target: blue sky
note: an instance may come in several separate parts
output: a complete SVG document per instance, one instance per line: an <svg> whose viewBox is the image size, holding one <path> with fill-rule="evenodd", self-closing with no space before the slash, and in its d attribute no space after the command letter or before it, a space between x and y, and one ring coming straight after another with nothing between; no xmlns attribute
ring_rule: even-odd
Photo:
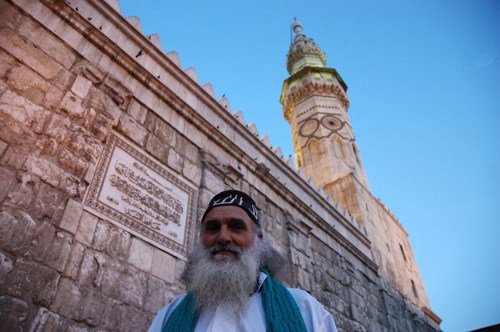
<svg viewBox="0 0 500 332"><path fill-rule="evenodd" d="M328 67L336 68L349 87L350 107L349 114L372 191L388 206L408 231L433 310L444 320L441 326L444 331L466 331L500 323L500 1L469 0L379 1L212 1L172 0L167 2L120 0L123 16L139 16L144 33L160 35L165 53L175 49L180 55L183 68L195 67L201 84L211 82L218 97L226 95L233 111L241 109L247 123L255 122L261 136L267 133L273 146L280 146L285 156L293 153L289 124L283 118L279 99L282 83L288 76L285 65L290 39L290 26L295 16L303 25L304 33L315 40L328 56Z"/></svg>

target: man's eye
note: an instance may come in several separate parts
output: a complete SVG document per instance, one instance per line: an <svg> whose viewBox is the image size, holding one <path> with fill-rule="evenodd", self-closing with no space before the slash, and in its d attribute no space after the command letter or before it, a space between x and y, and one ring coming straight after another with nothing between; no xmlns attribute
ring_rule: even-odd
<svg viewBox="0 0 500 332"><path fill-rule="evenodd" d="M231 224L231 228L234 230L241 230L245 229L244 225L237 223L232 225Z"/></svg>
<svg viewBox="0 0 500 332"><path fill-rule="evenodd" d="M215 224L210 224L208 225L207 225L205 229L207 230L205 231L211 231L209 232L217 231L219 228L219 226Z"/></svg>

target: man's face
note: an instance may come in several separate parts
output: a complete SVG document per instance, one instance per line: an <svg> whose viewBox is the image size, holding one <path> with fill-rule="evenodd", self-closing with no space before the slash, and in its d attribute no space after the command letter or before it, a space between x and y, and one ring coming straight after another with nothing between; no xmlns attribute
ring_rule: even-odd
<svg viewBox="0 0 500 332"><path fill-rule="evenodd" d="M234 245L243 251L253 245L255 234L255 224L244 210L236 206L225 205L216 207L210 210L205 217L202 224L201 235L201 241L204 247L209 249L217 245ZM230 250L221 249L214 252L213 257L221 255L227 257L231 260L237 260L240 254Z"/></svg>

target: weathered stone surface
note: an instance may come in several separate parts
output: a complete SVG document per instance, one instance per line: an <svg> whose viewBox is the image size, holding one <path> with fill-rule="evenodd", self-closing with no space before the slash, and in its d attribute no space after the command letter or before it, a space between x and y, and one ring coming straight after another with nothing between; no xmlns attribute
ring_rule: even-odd
<svg viewBox="0 0 500 332"><path fill-rule="evenodd" d="M83 212L79 224L78 229L75 235L75 239L85 245L90 246L92 243L98 219L97 217L87 212Z"/></svg>
<svg viewBox="0 0 500 332"><path fill-rule="evenodd" d="M139 239L134 237L132 240L128 262L144 272L150 272L151 270L153 259L154 247Z"/></svg>
<svg viewBox="0 0 500 332"><path fill-rule="evenodd" d="M153 265L151 273L155 276L161 279L170 283L174 282L176 274L176 260L170 255L158 249L156 249L154 253L153 261Z"/></svg>
<svg viewBox="0 0 500 332"><path fill-rule="evenodd" d="M83 212L83 208L81 204L76 201L69 199L63 214L62 219L60 223L60 227L75 235L79 222L80 218Z"/></svg>
<svg viewBox="0 0 500 332"><path fill-rule="evenodd" d="M32 212L34 217L41 220L46 219L55 225L58 225L62 217L63 213L64 206L66 202L67 198L65 193L46 184L41 183L35 197L32 208L30 209Z"/></svg>
<svg viewBox="0 0 500 332"><path fill-rule="evenodd" d="M62 278L54 301L50 307L51 312L52 311L58 312L61 316L70 318L76 321L83 321L90 326L94 327L99 325L106 306L106 299L102 294L91 287L81 286L76 285L70 279Z"/></svg>
<svg viewBox="0 0 500 332"><path fill-rule="evenodd" d="M2 93L0 101L0 112L9 116L16 121L31 129L37 133L41 133L42 129L49 114L50 113L46 111L41 107L32 103L25 98L11 91L7 90Z"/></svg>
<svg viewBox="0 0 500 332"><path fill-rule="evenodd" d="M138 122L139 124L144 125L148 113L148 109L139 103L134 99L130 102L130 104L128 110L128 114Z"/></svg>
<svg viewBox="0 0 500 332"><path fill-rule="evenodd" d="M82 99L85 99L92 85L92 82L84 77L79 75L80 76L77 76L71 88L71 91L75 94Z"/></svg>
<svg viewBox="0 0 500 332"><path fill-rule="evenodd" d="M19 25L18 32L39 48L52 59L61 64L64 68L69 69L75 61L76 57L73 51L72 51L60 40L54 36L47 33L47 30L29 19L23 19Z"/></svg>
<svg viewBox="0 0 500 332"><path fill-rule="evenodd" d="M4 200L7 196L13 189L17 182L15 179L15 174L3 167L0 167L0 183L2 184L0 187L0 202L3 202ZM0 140L0 145L1 147L2 143ZM1 156L1 152L0 150L0 154Z"/></svg>
<svg viewBox="0 0 500 332"><path fill-rule="evenodd" d="M112 257L124 259L128 256L128 251L130 244L130 234L122 229L116 227L104 221L100 221L97 225L92 246L94 249L105 252Z"/></svg>
<svg viewBox="0 0 500 332"><path fill-rule="evenodd" d="M143 127L131 117L125 114L123 114L119 121L117 129L123 134L141 146L143 146L145 142L146 137L148 133L147 130Z"/></svg>
<svg viewBox="0 0 500 332"><path fill-rule="evenodd" d="M166 142L161 141L159 138L152 134L150 134L147 139L146 146L145 145L146 151L147 151L161 162L165 162L167 161L168 153L168 143Z"/></svg>
<svg viewBox="0 0 500 332"><path fill-rule="evenodd" d="M82 106L82 99L75 94L71 91L68 91L64 96L62 100L59 108L61 112L66 113L69 117L80 118L84 116L85 110Z"/></svg>
<svg viewBox="0 0 500 332"><path fill-rule="evenodd" d="M83 177L86 172L88 167L88 163L80 158L76 155L65 149L59 149L59 152L57 156L57 160L64 170L73 175L77 178Z"/></svg>
<svg viewBox="0 0 500 332"><path fill-rule="evenodd" d="M7 75L7 83L13 88L23 95L29 100L33 103L39 105L43 103L44 96L49 88L49 85L46 80L45 80L26 66L17 66L12 68Z"/></svg>
<svg viewBox="0 0 500 332"><path fill-rule="evenodd" d="M19 328L26 319L28 315L28 306L26 302L19 299L8 296L0 296L0 323L1 321L0 331L23 331Z"/></svg>
<svg viewBox="0 0 500 332"><path fill-rule="evenodd" d="M84 107L92 108L96 111L98 115L102 115L107 121L110 121L113 126L117 124L122 114L122 112L113 100L101 91L91 86L89 97L87 98L87 102Z"/></svg>
<svg viewBox="0 0 500 332"><path fill-rule="evenodd" d="M47 79L51 79L55 77L61 69L62 67L49 56L13 31L7 28L0 28L0 43L4 49L19 61L24 63L43 77Z"/></svg>
<svg viewBox="0 0 500 332"><path fill-rule="evenodd" d="M72 279L76 279L81 265L82 264L85 246L78 242L73 241L69 257L67 263L63 272L63 275L71 278Z"/></svg>
<svg viewBox="0 0 500 332"><path fill-rule="evenodd" d="M58 232L54 226L46 222L44 222L38 227L33 241L33 245L29 252L31 257L36 260L44 263L60 272L64 269L70 253L72 237L68 233L62 232Z"/></svg>
<svg viewBox="0 0 500 332"><path fill-rule="evenodd" d="M186 178L193 182L196 185L200 185L202 177L202 170L200 166L191 162L187 160L184 160L183 168L182 171L182 175Z"/></svg>
<svg viewBox="0 0 500 332"><path fill-rule="evenodd" d="M173 150L169 150L167 161L168 166L169 166L174 170L179 173L181 173L183 165L183 160L182 156Z"/></svg>
<svg viewBox="0 0 500 332"><path fill-rule="evenodd" d="M30 246L33 239L36 233L37 225L30 215L20 210L15 209L13 212L9 210L0 211L0 246L10 253L17 255L24 255L27 250Z"/></svg>
<svg viewBox="0 0 500 332"><path fill-rule="evenodd" d="M148 280L148 284L147 293L145 298L144 309L152 313L157 313L160 309L171 301L175 295L173 293L169 284L162 280L154 277L150 276Z"/></svg>
<svg viewBox="0 0 500 332"><path fill-rule="evenodd" d="M44 306L48 306L55 294L60 277L59 273L55 270L37 263L18 258L12 271L7 276L4 286L6 290L6 293L12 296L24 298L31 298L33 302Z"/></svg>

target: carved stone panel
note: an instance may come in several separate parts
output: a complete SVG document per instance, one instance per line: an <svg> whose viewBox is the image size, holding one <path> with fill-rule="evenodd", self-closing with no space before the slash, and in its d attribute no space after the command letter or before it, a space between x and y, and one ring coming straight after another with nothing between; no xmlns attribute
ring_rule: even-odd
<svg viewBox="0 0 500 332"><path fill-rule="evenodd" d="M85 201L85 206L101 215L111 222L135 234L143 239L180 257L186 257L192 239L197 197L197 191L186 183L180 176L171 174L166 167L158 163L124 140L114 135L110 135L99 162Z"/></svg>

